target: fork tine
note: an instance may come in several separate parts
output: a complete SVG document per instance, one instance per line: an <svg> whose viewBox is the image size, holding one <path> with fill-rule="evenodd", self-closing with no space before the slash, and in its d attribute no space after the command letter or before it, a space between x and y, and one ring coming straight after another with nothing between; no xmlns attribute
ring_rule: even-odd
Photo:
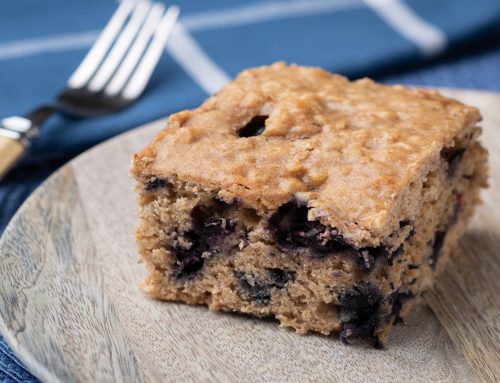
<svg viewBox="0 0 500 383"><path fill-rule="evenodd" d="M123 0L120 5L111 18L81 63L72 75L68 81L68 86L71 88L80 88L87 84L90 79L101 62L120 31L128 16L132 10L134 5L137 0Z"/></svg>
<svg viewBox="0 0 500 383"><path fill-rule="evenodd" d="M134 73L129 80L122 94L123 97L127 99L134 99L140 96L145 88L161 56L167 41L174 27L180 11L178 6L170 6L160 22L157 28L152 41L137 67Z"/></svg>
<svg viewBox="0 0 500 383"><path fill-rule="evenodd" d="M95 92L102 90L109 80L122 60L133 41L143 22L146 17L151 6L150 1L138 1L134 9L129 21L120 34L108 55L88 85L88 90Z"/></svg>
<svg viewBox="0 0 500 383"><path fill-rule="evenodd" d="M122 90L141 57L158 25L161 20L165 7L162 3L155 3L151 9L137 37L129 51L118 69L112 79L106 87L104 91L109 96L115 96Z"/></svg>

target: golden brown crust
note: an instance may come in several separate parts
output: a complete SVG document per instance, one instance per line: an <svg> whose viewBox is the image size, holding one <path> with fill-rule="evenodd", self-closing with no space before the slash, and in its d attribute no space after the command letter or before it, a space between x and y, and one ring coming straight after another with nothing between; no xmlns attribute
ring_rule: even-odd
<svg viewBox="0 0 500 383"><path fill-rule="evenodd" d="M442 96L437 91L380 85L366 78L353 82L320 69L277 63L271 66L246 70L219 92L193 111L183 111L170 116L167 126L150 145L133 158L133 174L175 177L181 180L219 189L227 196L238 196L260 211L271 211L295 195L310 202L311 214L339 230L347 238L358 243L377 243L378 238L389 235L401 219L412 182L425 173L430 163L437 161L442 147L453 145L453 140L471 130L480 117L478 110ZM258 114L268 116L262 136L239 137L237 131Z"/></svg>
<svg viewBox="0 0 500 383"><path fill-rule="evenodd" d="M247 70L197 109L172 115L166 128L132 161L140 207L140 222L136 234L140 257L150 272L142 288L153 298L205 305L214 310L233 311L260 316L271 316L300 333L312 331L328 334L337 331L344 342L359 338L371 339L377 345L384 344L392 324L407 317L411 308L445 266L479 199L479 190L487 184L486 152L478 140L481 130L475 123L481 118L477 110L428 90L383 86L366 79L353 82L316 68L278 65Z"/></svg>

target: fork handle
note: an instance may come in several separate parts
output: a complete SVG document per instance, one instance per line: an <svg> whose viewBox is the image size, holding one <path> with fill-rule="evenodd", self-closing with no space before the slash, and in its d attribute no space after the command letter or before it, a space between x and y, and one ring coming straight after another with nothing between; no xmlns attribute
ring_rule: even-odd
<svg viewBox="0 0 500 383"><path fill-rule="evenodd" d="M26 150L26 146L18 140L4 136L0 136L0 180L4 176L13 165L19 160Z"/></svg>
<svg viewBox="0 0 500 383"><path fill-rule="evenodd" d="M38 132L38 129L30 119L16 116L13 116L0 120L0 180L4 177L8 171L21 157L25 152L29 144L29 139Z"/></svg>
<svg viewBox="0 0 500 383"><path fill-rule="evenodd" d="M26 151L32 138L38 134L40 126L54 113L58 110L58 105L44 105L30 112L26 117L13 116L0 120L0 180L5 176L8 171L22 156Z"/></svg>

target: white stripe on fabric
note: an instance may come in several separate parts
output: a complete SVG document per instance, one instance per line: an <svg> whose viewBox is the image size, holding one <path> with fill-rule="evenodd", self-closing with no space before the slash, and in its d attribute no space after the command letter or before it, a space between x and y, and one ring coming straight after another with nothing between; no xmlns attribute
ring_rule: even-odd
<svg viewBox="0 0 500 383"><path fill-rule="evenodd" d="M276 2L262 3L229 9L222 9L218 11L202 12L180 18L188 30L197 30L221 28L267 20L305 15L309 15L331 11L360 7L362 5L361 0L295 0L290 2ZM0 60L3 60L26 56L49 51L56 51L89 47L99 35L100 31L88 31L81 33L69 34L36 39L29 39L0 44Z"/></svg>
<svg viewBox="0 0 500 383"><path fill-rule="evenodd" d="M203 89L210 94L214 93L223 87L230 79L228 75L213 61L210 58L193 38L179 21L173 31L166 49L170 54L178 63L199 85Z"/></svg>
<svg viewBox="0 0 500 383"><path fill-rule="evenodd" d="M362 0L293 0L285 2L272 2L272 1L244 6L236 8L225 9L186 16L183 20L184 26L191 31L221 28L231 26L235 26L284 18L299 17L327 12L358 8L362 5Z"/></svg>
<svg viewBox="0 0 500 383"><path fill-rule="evenodd" d="M0 60L3 60L32 55L34 54L52 51L59 51L71 49L86 48L90 46L95 40L99 34L99 31L87 31L87 32L54 36L43 38L16 41L9 43L0 44Z"/></svg>
<svg viewBox="0 0 500 383"><path fill-rule="evenodd" d="M447 45L447 39L444 33L436 27L420 17L407 5L401 1L395 0L362 0L371 8L389 25L400 34L412 42L417 45L422 54L426 57L432 57L444 51Z"/></svg>
<svg viewBox="0 0 500 383"><path fill-rule="evenodd" d="M179 23L174 30L167 48L169 52L191 77L209 94L214 93L224 85L229 79L228 75L212 61L190 34L187 29L192 30L198 30L220 28L290 17L308 15L331 11L360 7L363 3L359 0L293 0L288 2L273 2L261 3L235 8L209 12L205 12L184 17L182 21L184 26ZM372 8L393 28L405 37L416 44L425 56L431 56L441 52L447 45L446 37L441 31L421 18L405 5L396 0L362 0ZM58 51L70 49L83 48L90 46L99 34L98 30L86 32L0 44L0 60L26 56L49 51Z"/></svg>

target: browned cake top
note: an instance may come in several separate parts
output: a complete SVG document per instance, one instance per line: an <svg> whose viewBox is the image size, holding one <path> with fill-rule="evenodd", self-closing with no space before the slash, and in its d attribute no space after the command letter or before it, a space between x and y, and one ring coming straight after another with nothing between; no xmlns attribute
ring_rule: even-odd
<svg viewBox="0 0 500 383"><path fill-rule="evenodd" d="M169 117L167 126L152 143L134 158L133 171L136 175L174 176L178 179L220 189L225 193L242 199L260 209L273 209L295 195L314 208L309 213L344 231L353 239L382 235L389 219L404 202L402 190L423 173L428 162L438 157L442 146L451 145L453 138L481 119L478 110L442 96L435 91L377 84L368 79L350 82L345 78L316 68L277 64L247 70L195 110L179 112Z"/></svg>

